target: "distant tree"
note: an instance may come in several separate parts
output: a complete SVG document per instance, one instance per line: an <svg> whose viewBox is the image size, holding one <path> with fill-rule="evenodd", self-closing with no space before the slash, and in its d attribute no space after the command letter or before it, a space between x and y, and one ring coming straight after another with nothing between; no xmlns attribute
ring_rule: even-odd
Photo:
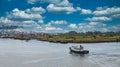
<svg viewBox="0 0 120 67"><path fill-rule="evenodd" d="M53 38L53 36L51 35L49 35L48 38Z"/></svg>
<svg viewBox="0 0 120 67"><path fill-rule="evenodd" d="M99 31L94 31L94 33L93 31L94 35L98 35L103 34Z"/></svg>
<svg viewBox="0 0 120 67"><path fill-rule="evenodd" d="M94 35L93 36L96 40L96 35Z"/></svg>
<svg viewBox="0 0 120 67"><path fill-rule="evenodd" d="M88 31L87 33L86 31L86 35L89 36L93 36L93 32Z"/></svg>
<svg viewBox="0 0 120 67"><path fill-rule="evenodd" d="M79 34L75 31L71 31L65 34L69 36L75 36Z"/></svg>

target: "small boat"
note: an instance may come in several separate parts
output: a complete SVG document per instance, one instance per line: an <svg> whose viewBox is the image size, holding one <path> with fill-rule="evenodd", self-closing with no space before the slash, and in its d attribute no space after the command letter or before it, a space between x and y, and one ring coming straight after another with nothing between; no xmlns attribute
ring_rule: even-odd
<svg viewBox="0 0 120 67"><path fill-rule="evenodd" d="M89 50L80 50L80 48L69 47L70 51L71 52L79 54L88 54L89 52Z"/></svg>

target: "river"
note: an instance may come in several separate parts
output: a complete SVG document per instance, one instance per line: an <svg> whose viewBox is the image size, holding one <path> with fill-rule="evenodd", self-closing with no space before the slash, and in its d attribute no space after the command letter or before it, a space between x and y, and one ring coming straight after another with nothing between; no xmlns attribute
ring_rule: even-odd
<svg viewBox="0 0 120 67"><path fill-rule="evenodd" d="M81 44L79 43L72 43L64 44L56 43L52 43L41 41L33 40L27 41L8 39L0 39L0 67L119 67L120 65L120 42L116 42L102 43L81 43L84 47L86 49L90 51L91 52L87 55L71 54L70 55L68 47L75 45L73 46L78 46Z"/></svg>

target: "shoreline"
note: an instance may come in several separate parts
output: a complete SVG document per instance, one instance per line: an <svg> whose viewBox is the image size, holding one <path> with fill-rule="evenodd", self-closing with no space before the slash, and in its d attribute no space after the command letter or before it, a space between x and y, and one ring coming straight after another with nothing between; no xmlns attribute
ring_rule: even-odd
<svg viewBox="0 0 120 67"><path fill-rule="evenodd" d="M100 40L94 41L96 40L92 40L88 41L90 40L77 41L78 42L72 41L65 41L61 40L63 41L59 40L50 40L52 41L48 40L36 39L32 38L34 39L26 39L22 38L24 39L16 38L0 38L1 39L7 39L20 40L28 41L31 40L43 41L53 43L59 43L63 44L72 43L103 43L116 42L120 42L118 39L118 41L116 40L109 40L103 41L105 40Z"/></svg>

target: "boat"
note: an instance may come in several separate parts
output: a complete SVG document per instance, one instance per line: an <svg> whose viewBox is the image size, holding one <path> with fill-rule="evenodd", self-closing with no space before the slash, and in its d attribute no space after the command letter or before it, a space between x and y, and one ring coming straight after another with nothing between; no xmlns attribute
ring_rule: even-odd
<svg viewBox="0 0 120 67"><path fill-rule="evenodd" d="M89 54L89 50L80 50L80 48L70 47L69 46L70 52L71 52L79 54Z"/></svg>

